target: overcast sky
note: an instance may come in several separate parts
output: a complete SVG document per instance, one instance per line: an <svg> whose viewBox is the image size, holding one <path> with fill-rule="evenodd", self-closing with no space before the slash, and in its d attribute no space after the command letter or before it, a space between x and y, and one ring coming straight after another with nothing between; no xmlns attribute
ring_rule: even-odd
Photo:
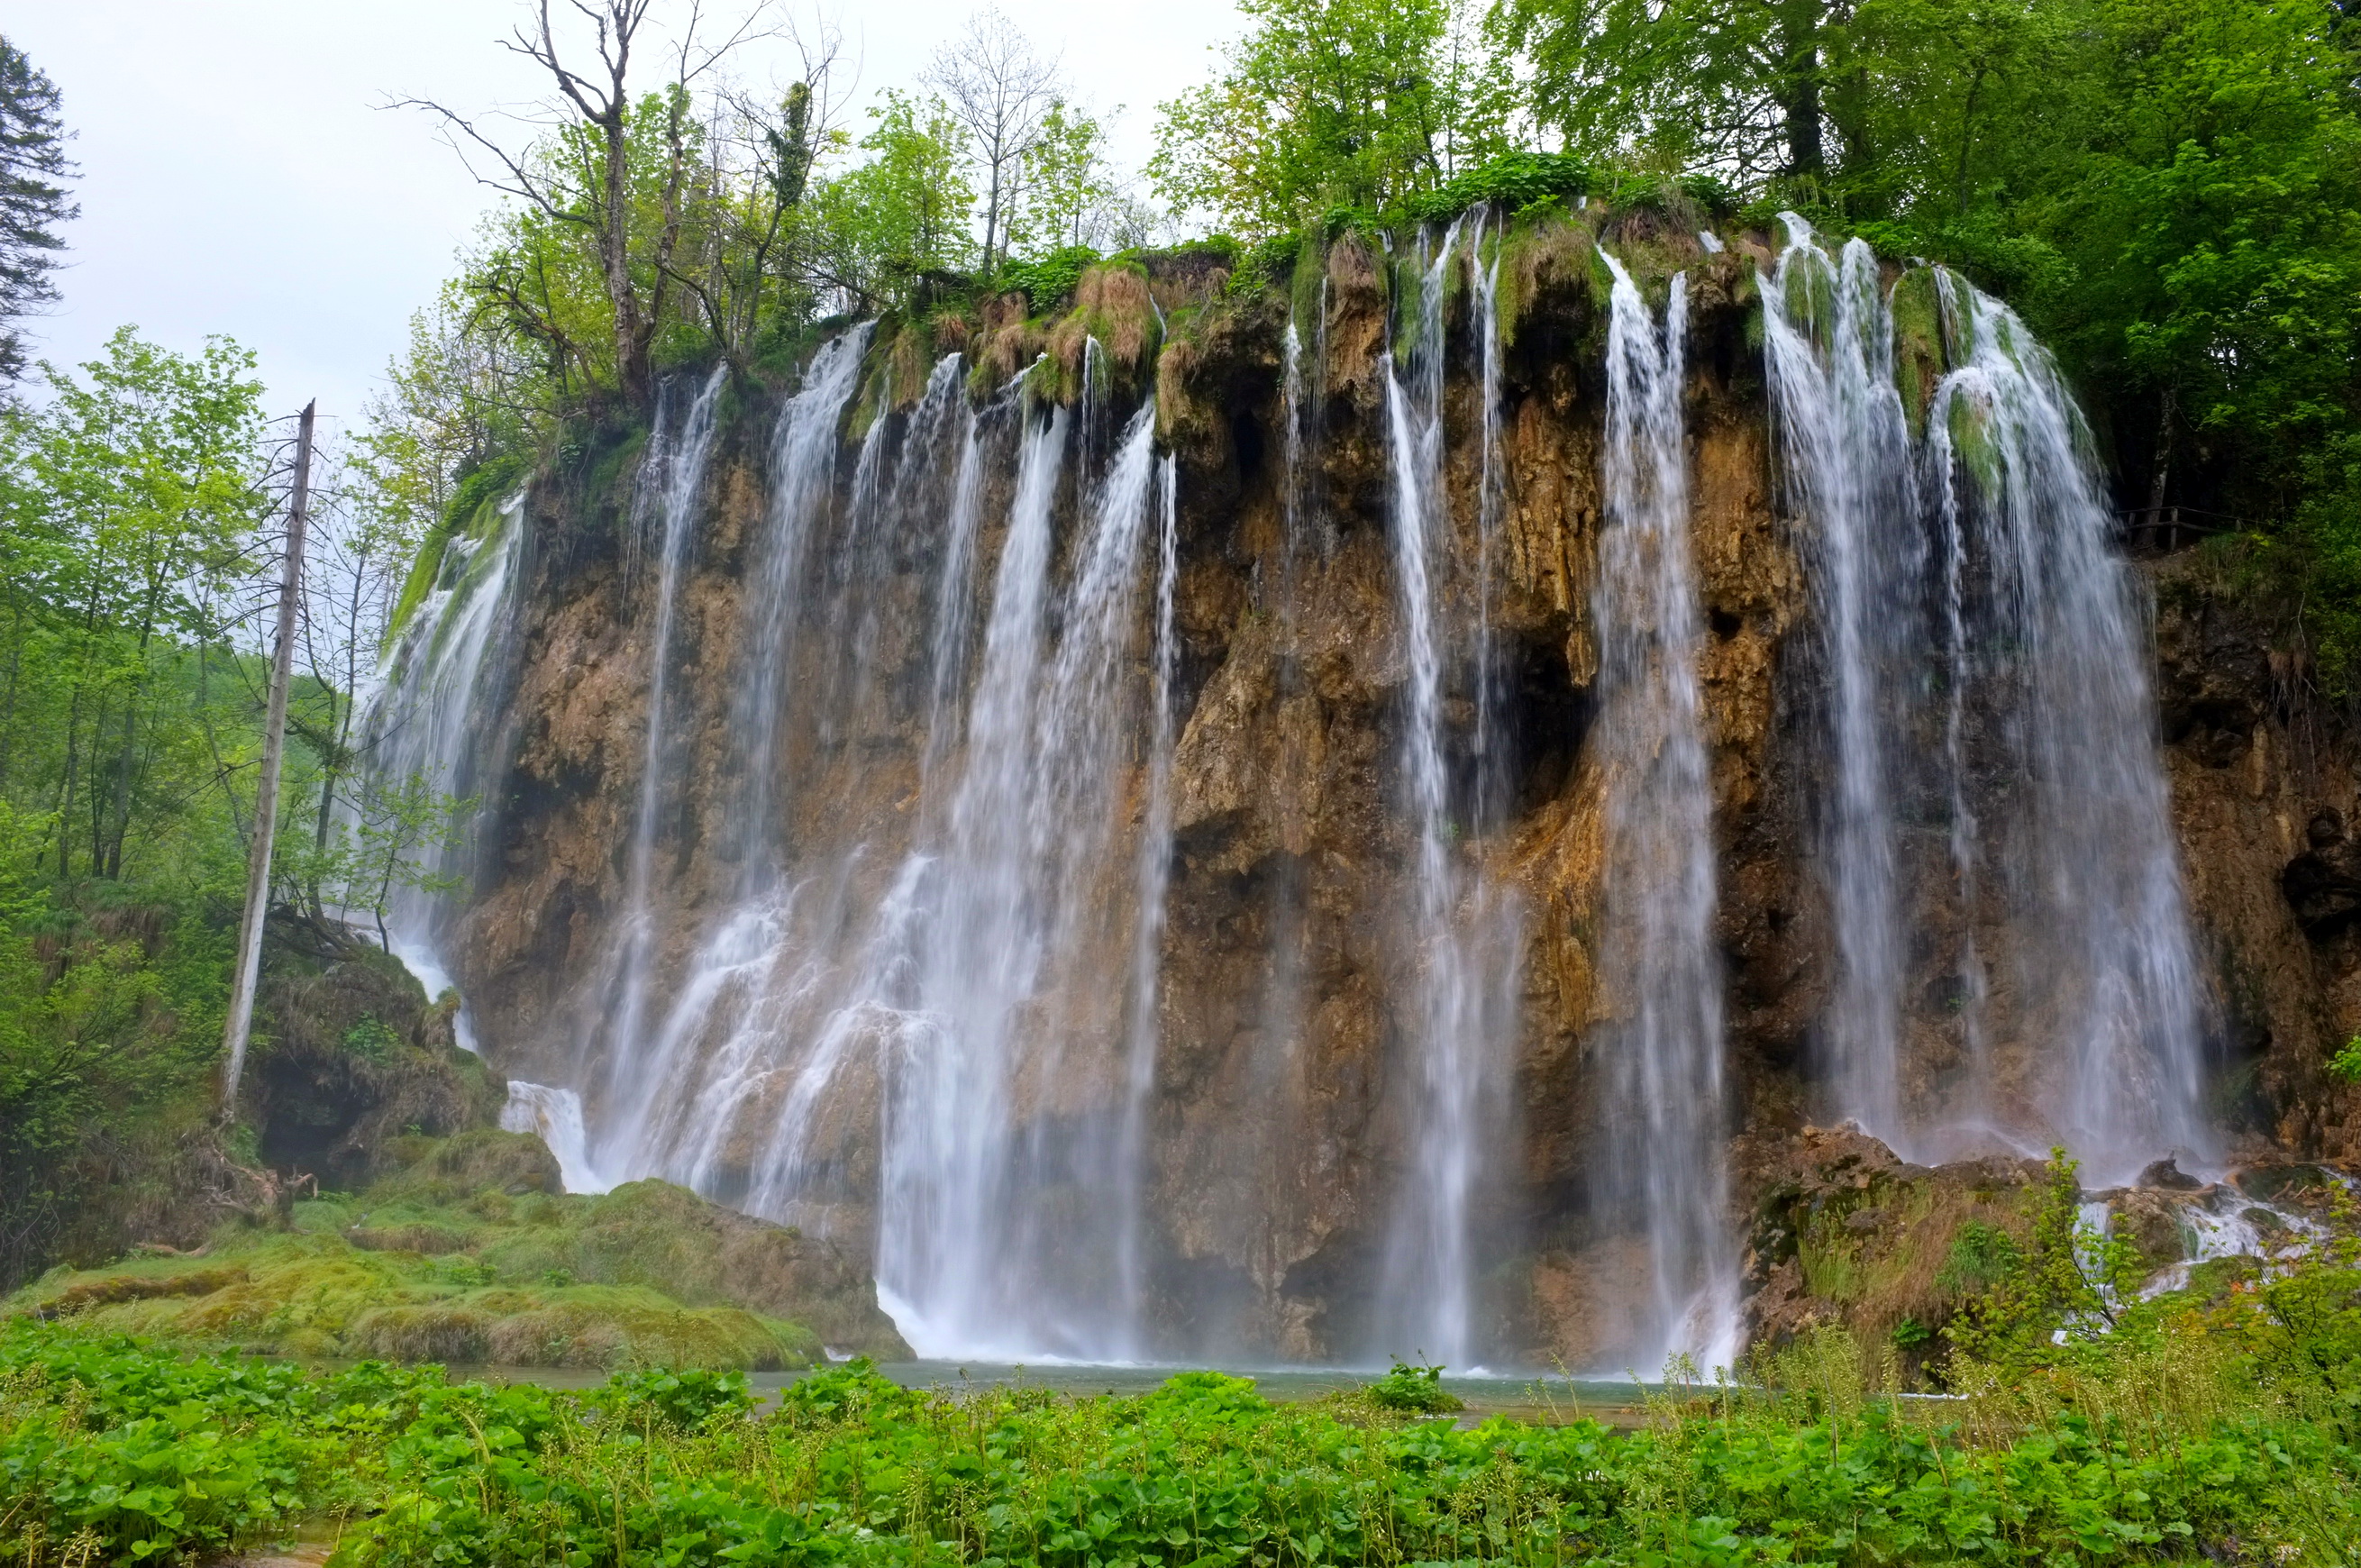
<svg viewBox="0 0 2361 1568"><path fill-rule="evenodd" d="M324 416L352 420L403 340L410 313L429 302L492 197L475 184L422 113L377 108L388 96L430 96L467 111L532 104L547 85L493 41L527 12L512 0L47 0L10 5L0 28L56 82L82 172L58 313L31 323L35 356L79 363L126 322L175 349L192 349L216 332L258 351L274 413L318 396ZM1117 156L1135 170L1148 150L1154 106L1212 70L1211 46L1234 35L1241 22L1229 0L1185 0L1151 6L1077 0L1004 0L1000 7L1047 54L1058 54L1081 97L1100 110L1127 105L1115 127ZM934 48L976 8L972 0L828 5L861 69L861 94L910 83ZM788 74L784 45L761 45L739 57L738 73L754 85ZM686 0L657 0L660 20L685 15ZM804 0L796 17L808 31L814 12Z"/></svg>

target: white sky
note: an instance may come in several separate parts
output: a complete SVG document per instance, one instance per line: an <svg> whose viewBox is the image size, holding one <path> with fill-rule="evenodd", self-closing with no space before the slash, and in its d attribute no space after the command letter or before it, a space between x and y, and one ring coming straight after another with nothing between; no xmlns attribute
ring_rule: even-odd
<svg viewBox="0 0 2361 1568"><path fill-rule="evenodd" d="M274 414L318 396L323 416L351 421L404 338L410 313L429 302L492 195L475 185L422 112L377 109L388 96L434 97L465 112L530 104L546 93L531 67L492 41L528 14L520 0L19 0L0 13L0 28L57 82L81 175L59 311L30 324L34 356L80 363L125 322L173 348L190 350L216 332L258 351ZM1046 54L1058 54L1081 100L1102 111L1126 105L1113 129L1117 159L1135 171L1148 153L1154 104L1211 73L1213 46L1241 26L1230 0L1180 0L1156 5L1078 0L1002 0L1000 8ZM908 86L933 49L976 9L975 0L822 1L861 65L861 103L881 86ZM736 73L754 84L786 76L785 45L759 44L737 59ZM659 21L685 15L686 0L658 0ZM713 13L741 15L738 0L707 0Z"/></svg>

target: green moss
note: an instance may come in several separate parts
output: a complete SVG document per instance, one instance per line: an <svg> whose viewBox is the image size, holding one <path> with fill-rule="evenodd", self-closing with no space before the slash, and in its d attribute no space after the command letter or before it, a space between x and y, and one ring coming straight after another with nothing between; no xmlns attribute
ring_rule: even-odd
<svg viewBox="0 0 2361 1568"><path fill-rule="evenodd" d="M389 622L385 641L389 647L396 641L418 608L434 587L448 543L448 534L439 528L428 531L412 560Z"/></svg>
<svg viewBox="0 0 2361 1568"><path fill-rule="evenodd" d="M1514 344L1520 327L1532 316L1544 296L1572 279L1579 279L1589 303L1595 307L1600 298L1593 274L1597 265L1595 239L1587 228L1571 219L1561 205L1552 203L1520 214L1499 239L1497 306L1503 345Z"/></svg>
<svg viewBox="0 0 2361 1568"><path fill-rule="evenodd" d="M100 1270L54 1270L0 1306L0 1314L70 1318L93 1329L292 1354L563 1365L667 1365L763 1371L812 1364L829 1342L907 1354L871 1299L869 1283L796 1232L721 1211L686 1190L650 1179L599 1196L559 1192L554 1163L536 1138L486 1130L443 1139L396 1140L409 1168L358 1196L332 1194L293 1204L285 1233L221 1232L200 1256L136 1256Z"/></svg>
<svg viewBox="0 0 2361 1568"><path fill-rule="evenodd" d="M1314 341L1321 325L1323 286L1328 271L1327 247L1315 235L1300 236L1289 288L1290 316L1307 350Z"/></svg>
<svg viewBox="0 0 2361 1568"><path fill-rule="evenodd" d="M1913 439L1923 438L1927 413L1946 366L1941 324L1940 302L1932 269L1915 267L1903 273L1890 294L1890 307L1894 323L1896 378Z"/></svg>
<svg viewBox="0 0 2361 1568"><path fill-rule="evenodd" d="M1987 496L1997 492L2002 483L2001 453L1989 429L1989 410L1974 398L1955 396L1949 401L1949 428L1955 460L1964 466Z"/></svg>
<svg viewBox="0 0 2361 1568"><path fill-rule="evenodd" d="M818 1336L795 1322L728 1305L688 1306L651 1284L550 1284L545 1277L511 1277L511 1265L536 1261L544 1254L511 1250L500 1263L402 1250L368 1251L354 1242L384 1239L389 1226L351 1235L307 1232L233 1246L215 1242L220 1257L134 1261L107 1270L56 1274L11 1300L14 1312L72 1318L89 1329L291 1354L578 1366L651 1365L767 1370L811 1365L821 1354ZM435 1245L463 1246L477 1238L453 1227Z"/></svg>

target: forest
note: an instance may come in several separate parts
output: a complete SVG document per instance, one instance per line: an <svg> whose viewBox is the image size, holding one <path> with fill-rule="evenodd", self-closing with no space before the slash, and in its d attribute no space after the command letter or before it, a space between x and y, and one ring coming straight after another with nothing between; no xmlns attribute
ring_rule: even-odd
<svg viewBox="0 0 2361 1568"><path fill-rule="evenodd" d="M683 373L780 397L828 338L855 320L926 324L938 341L1067 307L1087 268L1177 255L1220 265L1235 294L1287 287L1306 244L1411 235L1477 208L1526 222L1593 205L1724 233L1776 230L1784 213L1896 263L1938 263L2007 302L2059 358L2123 526L2191 530L2319 711L2361 723L2361 5L2355 0L1237 0L1245 24L1205 80L1153 109L1153 155L1137 170L1113 161L1112 115L1002 15L980 12L907 83L860 82L841 24L620 0L542 1L506 40L547 94L538 129L440 101L388 100L477 176L487 203L474 237L360 418L312 455L309 548L277 819L254 819L275 606L294 462L292 411L268 408L254 354L225 336L177 350L124 325L86 365L40 357L38 320L70 285L73 110L27 54L0 37L0 1562L203 1562L325 1521L341 1563L1126 1562L2351 1562L2361 1464L2361 1266L2345 1243L2191 1276L2184 1289L2132 1305L2132 1265L2077 1228L2071 1164L2059 1153L2017 1236L1986 1234L1946 1261L1957 1317L1889 1347L1819 1330L1729 1384L1678 1368L1634 1434L1588 1421L1455 1427L1415 1365L1319 1406L1277 1406L1210 1372L1137 1399L907 1393L855 1362L761 1402L738 1374L635 1366L585 1392L488 1387L379 1360L262 1364L157 1316L81 1329L57 1302L195 1201L276 1212L281 1230L334 1236L369 1219L334 1191L284 1190L221 1087L233 952L254 837L274 843L259 1042L373 1057L396 1004L447 1031L456 999L378 1002L327 1026L297 1015L326 970L391 962L385 917L397 898L456 894L421 850L460 841L480 804L374 768L368 716L387 658L498 505L533 474L617 446ZM401 1223L480 1227L456 1189ZM557 1292L602 1266L577 1259L518 1275ZM752 88L756 55L792 62L785 91ZM2323 1069L2361 1082L2361 1038ZM195 1277L163 1248L139 1277ZM80 1306L192 1293L163 1283Z"/></svg>

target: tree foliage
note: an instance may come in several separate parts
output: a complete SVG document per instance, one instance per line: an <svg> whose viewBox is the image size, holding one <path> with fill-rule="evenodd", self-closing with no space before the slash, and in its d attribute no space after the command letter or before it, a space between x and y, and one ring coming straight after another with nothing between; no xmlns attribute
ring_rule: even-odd
<svg viewBox="0 0 2361 1568"><path fill-rule="evenodd" d="M1241 0L1255 26L1231 49L1220 77L1162 105L1157 150L1147 170L1158 192L1176 207L1197 210L1230 232L1258 236L1295 227L1335 205L1377 209L1447 183L1455 174L1508 148L1516 110L1507 60L1480 47L1470 11L1452 0Z"/></svg>
<svg viewBox="0 0 2361 1568"><path fill-rule="evenodd" d="M20 323L56 299L51 275L64 244L57 229L78 214L64 183L76 171L65 154L59 93L53 83L16 45L0 36L0 386L20 378L26 366Z"/></svg>

